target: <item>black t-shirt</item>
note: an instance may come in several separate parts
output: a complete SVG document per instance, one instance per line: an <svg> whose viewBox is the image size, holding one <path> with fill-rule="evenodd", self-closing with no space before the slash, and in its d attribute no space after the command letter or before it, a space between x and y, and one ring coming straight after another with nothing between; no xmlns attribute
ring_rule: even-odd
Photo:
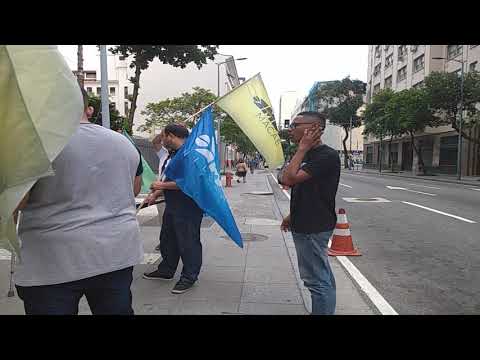
<svg viewBox="0 0 480 360"><path fill-rule="evenodd" d="M338 152L326 145L321 145L318 147L310 150L304 158L300 168L311 175L313 177L306 181L292 186L290 209L291 222L290 225L293 232L308 234L334 230L337 219L335 209L335 199L338 187L340 175L340 160Z"/></svg>
<svg viewBox="0 0 480 360"><path fill-rule="evenodd" d="M193 199L184 193L180 190L164 190L165 204L165 213L174 215L179 217L195 219L201 218L203 215L203 211L196 203ZM169 159L175 155L176 151L172 151L169 155ZM171 179L166 178L165 182L172 181Z"/></svg>

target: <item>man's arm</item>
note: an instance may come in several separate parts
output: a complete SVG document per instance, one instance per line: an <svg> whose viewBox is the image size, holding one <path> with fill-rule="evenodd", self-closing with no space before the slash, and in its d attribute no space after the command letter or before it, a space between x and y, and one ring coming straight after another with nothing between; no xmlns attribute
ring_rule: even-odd
<svg viewBox="0 0 480 360"><path fill-rule="evenodd" d="M297 151L291 160L288 166L284 169L280 175L279 179L282 184L290 187L296 184L301 183L311 178L313 176L301 169L300 168L302 161L309 150L314 147L318 146L321 142L320 138L322 132L320 127L316 127L309 130L308 128L305 132L299 144Z"/></svg>
<svg viewBox="0 0 480 360"><path fill-rule="evenodd" d="M140 193L142 184L142 177L140 176L135 176L134 181L134 196L136 196Z"/></svg>
<svg viewBox="0 0 480 360"><path fill-rule="evenodd" d="M165 182L161 181L156 181L152 183L150 188L153 190L181 190L177 187L176 182L172 181Z"/></svg>

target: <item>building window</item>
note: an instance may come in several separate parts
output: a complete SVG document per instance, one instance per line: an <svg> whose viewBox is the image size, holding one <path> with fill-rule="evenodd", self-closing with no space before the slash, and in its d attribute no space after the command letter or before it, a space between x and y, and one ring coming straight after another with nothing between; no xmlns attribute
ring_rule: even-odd
<svg viewBox="0 0 480 360"><path fill-rule="evenodd" d="M390 48L390 45L384 45L384 49L386 53Z"/></svg>
<svg viewBox="0 0 480 360"><path fill-rule="evenodd" d="M123 56L119 56L119 60L122 61L126 60L125 59L125 57Z"/></svg>
<svg viewBox="0 0 480 360"><path fill-rule="evenodd" d="M376 84L373 89L373 95L377 94L380 90L380 83L378 84Z"/></svg>
<svg viewBox="0 0 480 360"><path fill-rule="evenodd" d="M403 81L406 78L407 74L407 67L406 65L399 70L398 69L397 78L397 82Z"/></svg>
<svg viewBox="0 0 480 360"><path fill-rule="evenodd" d="M111 105L114 110L116 110L116 103L114 102L112 102Z"/></svg>
<svg viewBox="0 0 480 360"><path fill-rule="evenodd" d="M424 55L421 55L414 60L413 65L413 73L415 73L424 69Z"/></svg>
<svg viewBox="0 0 480 360"><path fill-rule="evenodd" d="M125 99L128 99L128 88L126 85L124 88L124 95Z"/></svg>
<svg viewBox="0 0 480 360"><path fill-rule="evenodd" d="M367 164L372 164L373 162L373 146L367 146L366 149L366 158L365 160Z"/></svg>
<svg viewBox="0 0 480 360"><path fill-rule="evenodd" d="M100 95L101 95L101 87L97 87L96 90L97 90L97 94Z"/></svg>
<svg viewBox="0 0 480 360"><path fill-rule="evenodd" d="M377 64L374 69L373 76L374 74L374 77L378 76L380 73L380 68L381 64Z"/></svg>
<svg viewBox="0 0 480 360"><path fill-rule="evenodd" d="M92 87L87 87L87 92L88 94L92 94Z"/></svg>
<svg viewBox="0 0 480 360"><path fill-rule="evenodd" d="M477 64L478 62L476 61L474 62L472 62L469 66L469 71L476 71Z"/></svg>
<svg viewBox="0 0 480 360"><path fill-rule="evenodd" d="M128 116L129 109L128 102L124 102L124 108L125 116Z"/></svg>
<svg viewBox="0 0 480 360"><path fill-rule="evenodd" d="M375 58L379 59L381 56L381 45L377 45L375 48Z"/></svg>
<svg viewBox="0 0 480 360"><path fill-rule="evenodd" d="M96 73L95 71L91 72L93 71L89 71L85 72L85 78L87 79L91 79L96 80Z"/></svg>
<svg viewBox="0 0 480 360"><path fill-rule="evenodd" d="M410 45L410 50L412 53L416 53L418 49L418 45Z"/></svg>
<svg viewBox="0 0 480 360"><path fill-rule="evenodd" d="M386 57L385 62L385 69L386 69L392 66L393 64L393 54L390 54L390 55Z"/></svg>
<svg viewBox="0 0 480 360"><path fill-rule="evenodd" d="M385 83L384 87L387 89L392 88L392 77L391 75L385 79Z"/></svg>
<svg viewBox="0 0 480 360"><path fill-rule="evenodd" d="M452 59L462 54L463 52L463 45L448 45L447 48L447 59Z"/></svg>
<svg viewBox="0 0 480 360"><path fill-rule="evenodd" d="M404 61L407 54L407 46L405 45L400 45L398 48L398 60L400 61Z"/></svg>
<svg viewBox="0 0 480 360"><path fill-rule="evenodd" d="M114 96L115 94L115 87L110 87L109 91L110 89L110 95Z"/></svg>

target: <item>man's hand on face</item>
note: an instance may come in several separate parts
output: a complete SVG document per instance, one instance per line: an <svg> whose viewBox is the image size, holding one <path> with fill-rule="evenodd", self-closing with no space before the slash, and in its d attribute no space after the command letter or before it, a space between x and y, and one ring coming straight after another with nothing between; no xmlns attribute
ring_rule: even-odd
<svg viewBox="0 0 480 360"><path fill-rule="evenodd" d="M299 146L299 150L305 151L309 151L310 149L314 148L322 143L321 141L321 137L323 133L323 128L319 125L321 124L314 124L313 126L307 129L305 129L302 139L300 141Z"/></svg>

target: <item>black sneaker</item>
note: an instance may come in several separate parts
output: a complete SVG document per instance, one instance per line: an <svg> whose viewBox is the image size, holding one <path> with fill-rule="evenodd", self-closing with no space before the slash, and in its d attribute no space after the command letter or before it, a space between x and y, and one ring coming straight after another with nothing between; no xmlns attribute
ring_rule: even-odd
<svg viewBox="0 0 480 360"><path fill-rule="evenodd" d="M155 270L155 271L148 273L144 273L143 276L144 279L155 280L164 280L168 281L173 280L173 275L169 275L161 272L159 270Z"/></svg>
<svg viewBox="0 0 480 360"><path fill-rule="evenodd" d="M194 283L188 282L182 279L180 279L176 284L172 290L171 292L174 294L181 294L187 291L193 287Z"/></svg>

